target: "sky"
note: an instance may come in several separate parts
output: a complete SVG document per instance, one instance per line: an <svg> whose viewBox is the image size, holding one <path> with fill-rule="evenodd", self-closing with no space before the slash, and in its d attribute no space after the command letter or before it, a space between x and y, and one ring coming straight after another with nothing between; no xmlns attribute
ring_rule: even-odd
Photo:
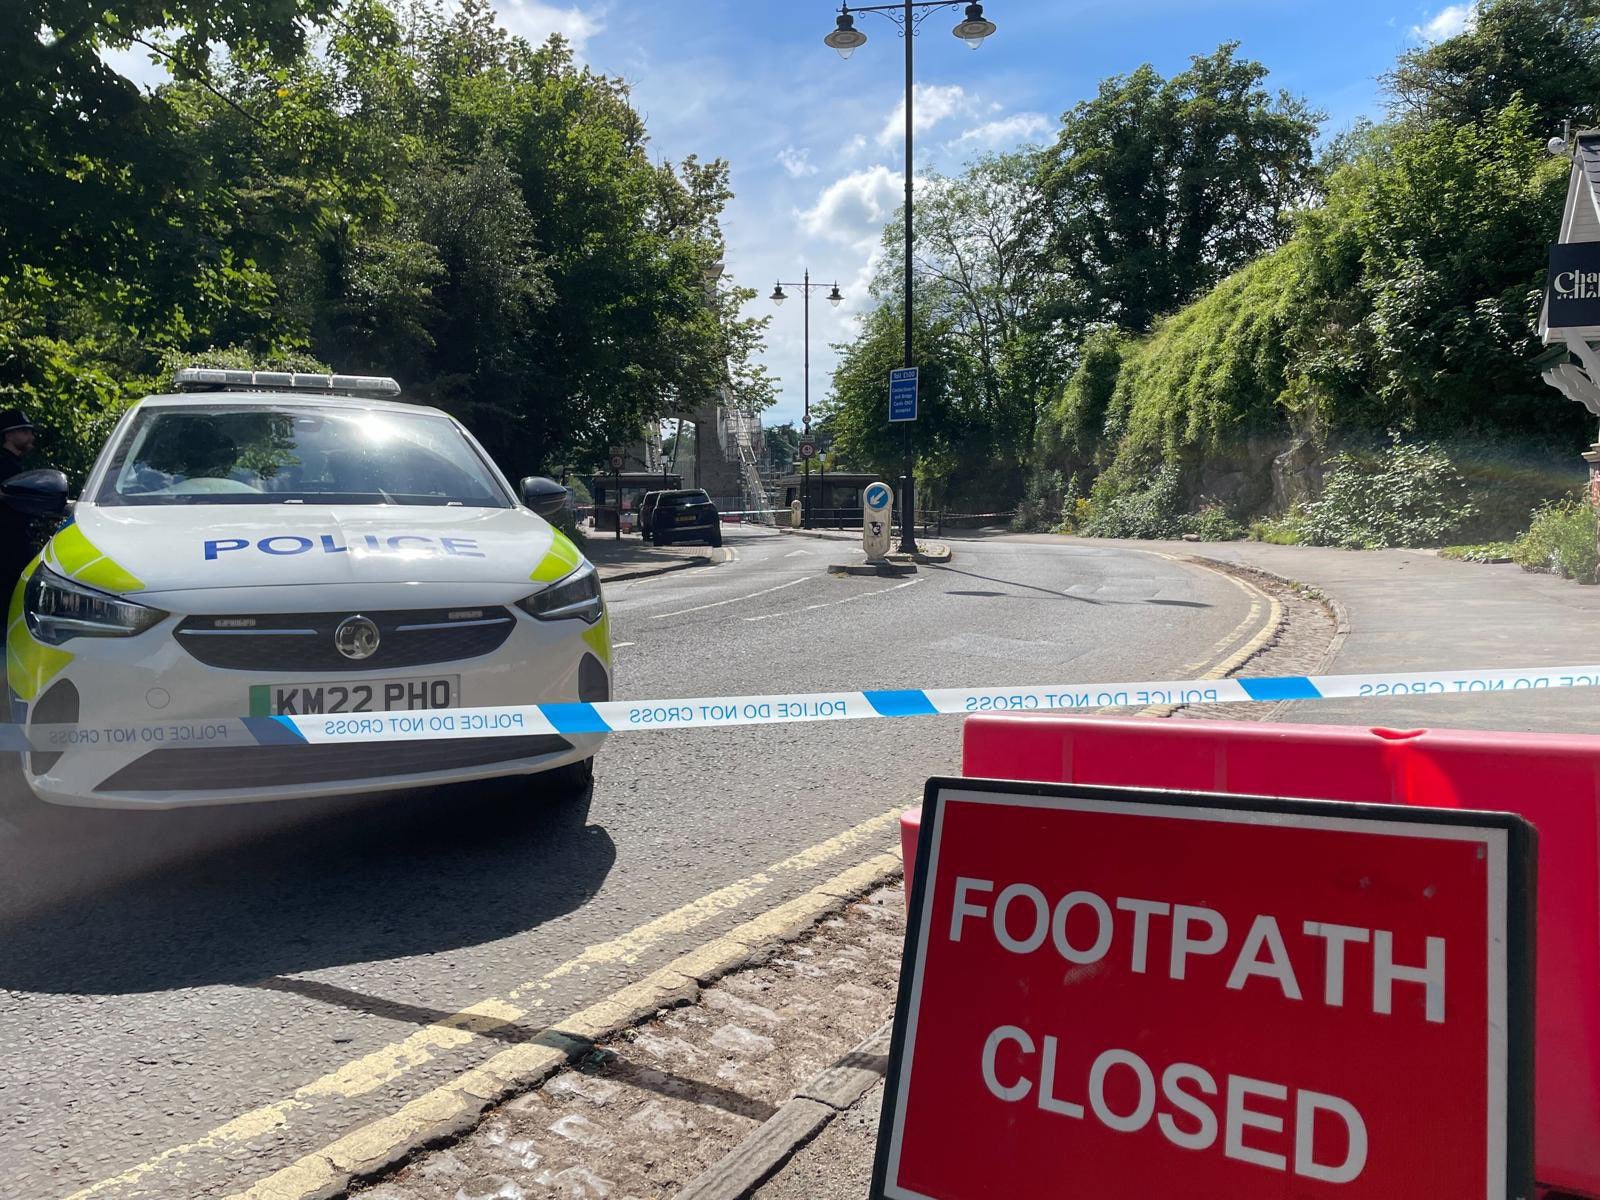
<svg viewBox="0 0 1600 1200"><path fill-rule="evenodd" d="M835 310L813 292L810 385L813 408L826 396L837 343L847 341L871 300L867 290L884 225L903 191L903 49L896 25L880 15L860 13L856 27L870 39L847 61L822 44L838 10L826 0L497 0L500 19L509 30L537 41L559 30L592 69L628 80L658 158L677 161L689 154L729 161L735 196L724 219L729 277L759 291L749 314L771 316L766 365L781 380L778 403L762 417L767 424L801 419L804 393L802 314L797 288L780 310L766 300L776 280L838 282L846 300ZM1383 109L1378 77L1408 48L1458 32L1471 20L1471 5L1367 0L990 0L984 13L999 29L978 50L970 50L949 32L964 15L956 5L929 13L916 40L916 168L951 173L982 152L1050 142L1063 112L1094 93L1100 80L1150 63L1169 76L1226 40L1270 68L1269 85L1302 96L1327 114L1327 136ZM154 70L141 54L107 56L125 74L148 83Z"/></svg>

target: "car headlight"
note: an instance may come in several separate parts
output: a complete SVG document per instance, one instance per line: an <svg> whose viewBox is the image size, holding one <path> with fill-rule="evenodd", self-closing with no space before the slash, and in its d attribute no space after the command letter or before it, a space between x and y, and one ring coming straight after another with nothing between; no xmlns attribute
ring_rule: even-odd
<svg viewBox="0 0 1600 1200"><path fill-rule="evenodd" d="M74 637L125 637L141 633L167 616L165 612L86 587L40 564L28 582L24 595L24 613L28 628L36 640L53 645L60 644Z"/></svg>
<svg viewBox="0 0 1600 1200"><path fill-rule="evenodd" d="M599 578L592 564L585 563L564 578L518 602L518 606L536 618L550 621L577 618L593 625L603 614L604 608Z"/></svg>

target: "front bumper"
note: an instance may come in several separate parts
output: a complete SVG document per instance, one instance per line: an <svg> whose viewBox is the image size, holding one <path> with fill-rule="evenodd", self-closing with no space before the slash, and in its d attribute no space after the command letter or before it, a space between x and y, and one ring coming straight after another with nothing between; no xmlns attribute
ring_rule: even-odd
<svg viewBox="0 0 1600 1200"><path fill-rule="evenodd" d="M25 777L38 797L57 804L115 808L170 808L392 790L540 772L591 758L605 741L603 733L515 737L424 739L343 745L259 745L252 740L187 748L140 745L88 747L22 755ZM27 639L34 658L48 660L49 676L30 678L27 702L13 694L13 718L31 726L69 722L90 726L219 720L250 715L252 684L350 684L363 674L355 671L239 670L205 665L181 646L173 632L184 616L180 613L131 638L74 638L59 647L38 648L21 624L13 623L10 637ZM591 627L580 620L542 622L513 607L514 626L503 644L486 655L365 674L419 679L460 676L458 704L471 707L594 700L609 694L611 659L606 618Z"/></svg>
<svg viewBox="0 0 1600 1200"><path fill-rule="evenodd" d="M676 541L695 541L714 538L720 529L720 519L712 517L681 525L664 523L658 520L653 527L652 538L658 545Z"/></svg>

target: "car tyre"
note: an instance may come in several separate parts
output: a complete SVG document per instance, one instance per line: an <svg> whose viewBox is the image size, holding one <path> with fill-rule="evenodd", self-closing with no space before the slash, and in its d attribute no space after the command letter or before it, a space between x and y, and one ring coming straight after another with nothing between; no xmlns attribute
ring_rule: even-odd
<svg viewBox="0 0 1600 1200"><path fill-rule="evenodd" d="M708 540L708 544L714 548L720 548L723 544L723 537L720 528L713 530Z"/></svg>
<svg viewBox="0 0 1600 1200"><path fill-rule="evenodd" d="M537 774L533 777L534 786L539 798L561 803L565 803L587 798L594 776L594 759L592 756L577 762Z"/></svg>

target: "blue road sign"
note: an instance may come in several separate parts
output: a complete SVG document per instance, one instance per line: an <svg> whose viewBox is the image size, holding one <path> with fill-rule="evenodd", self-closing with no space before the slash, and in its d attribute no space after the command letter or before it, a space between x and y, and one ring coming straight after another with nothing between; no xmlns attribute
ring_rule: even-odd
<svg viewBox="0 0 1600 1200"><path fill-rule="evenodd" d="M914 421L918 419L918 367L891 369L889 379L889 418L890 423Z"/></svg>
<svg viewBox="0 0 1600 1200"><path fill-rule="evenodd" d="M874 483L867 488L864 495L865 504L867 508L875 511L880 511L886 508L890 502L891 496L890 490L884 483Z"/></svg>

